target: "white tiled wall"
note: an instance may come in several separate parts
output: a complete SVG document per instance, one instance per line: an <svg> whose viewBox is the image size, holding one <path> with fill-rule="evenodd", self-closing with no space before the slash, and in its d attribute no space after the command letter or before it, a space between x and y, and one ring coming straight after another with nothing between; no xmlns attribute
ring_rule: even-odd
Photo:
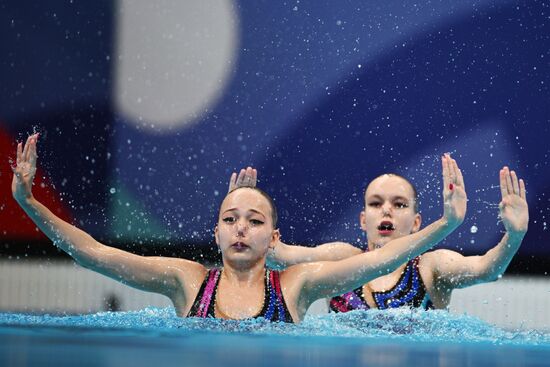
<svg viewBox="0 0 550 367"><path fill-rule="evenodd" d="M81 267L71 262L62 262L48 263L33 261L17 262L4 261L0 263L0 310L5 311L30 312L47 312L56 313L65 311L72 313L99 312L106 309L106 299L113 294L118 298L122 310L133 310L151 306L165 307L172 304L169 299L161 295L137 290Z"/></svg>

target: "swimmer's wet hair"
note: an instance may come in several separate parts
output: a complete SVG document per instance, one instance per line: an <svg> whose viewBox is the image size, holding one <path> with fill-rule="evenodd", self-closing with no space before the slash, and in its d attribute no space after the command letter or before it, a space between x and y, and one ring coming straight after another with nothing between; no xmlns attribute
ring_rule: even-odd
<svg viewBox="0 0 550 367"><path fill-rule="evenodd" d="M366 191L372 182L377 179L381 177L386 175L400 178L407 182L409 184L413 191L414 206L413 207L415 213L418 213L419 209L418 197L418 193L416 188L415 185L413 185L411 181L404 177L398 174L394 173L386 173L378 176L371 180L365 189L363 197L367 196L366 195Z"/></svg>
<svg viewBox="0 0 550 367"><path fill-rule="evenodd" d="M272 198L266 192L261 189L257 187L242 186L234 189L229 192L226 196L226 197L230 194L237 190L247 188L247 189L251 189L261 194L268 202L271 208L271 215L273 228L276 229L277 227L278 216L276 206ZM220 212L221 210L221 203L220 205ZM223 201L222 199L222 204L225 199L225 197Z"/></svg>

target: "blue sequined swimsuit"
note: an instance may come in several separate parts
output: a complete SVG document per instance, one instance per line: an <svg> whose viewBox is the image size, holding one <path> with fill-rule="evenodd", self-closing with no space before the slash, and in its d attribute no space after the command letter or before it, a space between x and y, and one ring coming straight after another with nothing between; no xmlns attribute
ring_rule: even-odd
<svg viewBox="0 0 550 367"><path fill-rule="evenodd" d="M372 294L377 308L382 309L406 307L422 308L426 310L434 308L421 277L418 267L419 257L408 262L399 280L394 287L390 290L382 292L373 292ZM363 286L345 294L332 298L330 302L330 307L333 312L346 312L358 309L366 310L370 308L365 299L363 293Z"/></svg>

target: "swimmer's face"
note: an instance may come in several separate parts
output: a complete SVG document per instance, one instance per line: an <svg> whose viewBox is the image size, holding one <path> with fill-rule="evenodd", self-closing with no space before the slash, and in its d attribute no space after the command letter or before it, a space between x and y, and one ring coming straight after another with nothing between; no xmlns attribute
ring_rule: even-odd
<svg viewBox="0 0 550 367"><path fill-rule="evenodd" d="M279 232L273 228L271 208L267 199L255 190L245 188L232 191L224 200L221 206L218 222L215 232L215 238L225 260L244 262L255 262L264 260L269 248L275 245L279 238Z"/></svg>
<svg viewBox="0 0 550 367"><path fill-rule="evenodd" d="M397 238L410 234L419 230L421 222L420 214L416 213L414 208L415 204L414 193L412 186L407 181L400 177L392 175L383 175L372 181L367 188L365 195L365 209L361 212L360 219L361 228L367 233L368 243L369 249L371 250L381 247L391 240Z"/></svg>

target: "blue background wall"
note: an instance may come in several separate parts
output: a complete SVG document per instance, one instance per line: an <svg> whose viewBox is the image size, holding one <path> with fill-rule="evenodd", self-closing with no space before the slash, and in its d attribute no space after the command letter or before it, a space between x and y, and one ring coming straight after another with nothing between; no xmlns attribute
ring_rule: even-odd
<svg viewBox="0 0 550 367"><path fill-rule="evenodd" d="M441 245L467 253L480 253L497 244L503 229L498 220L498 170L504 165L512 166L527 183L531 222L520 256L550 256L548 223L550 211L549 141L550 136L549 7L542 1L479 1L445 1L365 3L342 1L258 2L234 2L239 41L231 76L220 97L188 127L171 129L161 134L139 127L118 111L113 100L116 52L117 4L109 1L28 3L9 1L0 3L0 129L15 141L37 128L42 133L39 162L49 182L69 208L77 224L103 241L193 247L211 243L218 208L231 172L249 164L259 169L261 186L274 197L280 211L282 239L291 243L316 244L332 240L347 240L361 246L366 241L358 225L364 187L374 177L385 172L396 172L410 178L419 189L424 224L433 221L442 213L439 156L451 151L463 169L470 200L467 221ZM0 212L11 199L8 184L8 156L4 160Z"/></svg>

